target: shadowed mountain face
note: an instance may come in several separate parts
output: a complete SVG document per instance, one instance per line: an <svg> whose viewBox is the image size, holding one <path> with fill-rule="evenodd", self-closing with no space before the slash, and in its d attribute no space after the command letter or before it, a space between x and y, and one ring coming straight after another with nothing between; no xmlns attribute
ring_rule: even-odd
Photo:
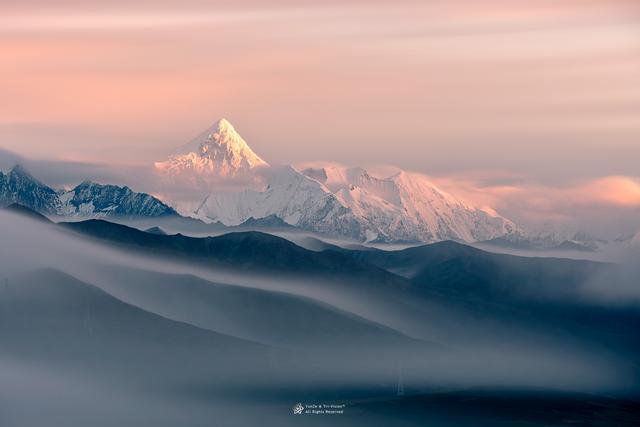
<svg viewBox="0 0 640 427"><path fill-rule="evenodd" d="M450 288L462 284L479 289L490 285L503 284L508 287L505 292L521 292L530 289L535 293L550 292L574 292L579 285L595 274L611 266L601 263L568 259L521 257L487 252L465 245L449 241L395 251L368 250L364 251L344 251L354 258L380 267L409 279L417 284L428 284L435 287L438 283L449 283Z"/></svg>
<svg viewBox="0 0 640 427"><path fill-rule="evenodd" d="M162 235L167 235L167 233L161 228L157 226L154 226L144 231L151 234Z"/></svg>
<svg viewBox="0 0 640 427"><path fill-rule="evenodd" d="M275 215L270 215L263 218L257 218L251 217L249 218L238 226L236 226L240 229L245 228L253 228L276 229L295 229L295 227L287 223Z"/></svg>
<svg viewBox="0 0 640 427"><path fill-rule="evenodd" d="M172 319L186 322L207 329L275 346L307 351L320 352L327 348L346 350L373 348L379 353L397 346L420 346L418 342L388 327L319 301L293 294L211 282L191 275L174 275L134 269L116 268L105 266L98 271L104 279L100 281L110 293L145 309Z"/></svg>
<svg viewBox="0 0 640 427"><path fill-rule="evenodd" d="M611 305L596 301L589 296L586 287L594 277L616 271L617 265L578 260L545 258L532 258L490 253L468 246L452 242L442 242L434 244L390 252L382 251L344 251L357 259L405 276L410 281L412 290L439 307L448 307L482 319L493 319L498 322L537 330L548 335L553 331L568 340L581 340L586 343L592 343L613 350L640 352L640 339L632 331L640 327L640 310L634 305Z"/></svg>
<svg viewBox="0 0 640 427"><path fill-rule="evenodd" d="M527 258L488 253L462 244L445 242L393 252L376 251L327 250L320 252L305 250L286 240L262 233L234 233L212 238L191 238L183 236L158 236L115 224L95 220L63 225L84 234L137 248L151 249L160 254L201 259L207 265L256 272L270 272L282 275L292 274L342 279L347 286L359 283L356 289L367 294L365 298L380 298L383 304L392 301L407 312L413 310L414 321L444 325L440 332L448 331L454 337L464 333L455 323L456 316L462 316L469 320L480 316L480 321L465 327L470 330L476 330L477 338L490 339L493 328L509 330L514 328L587 344L594 342L611 349L638 351L640 343L631 330L640 326L640 313L634 309L603 307L587 300L582 291L583 285L594 275L613 267L607 264L561 259ZM443 336L420 335L423 339L437 341ZM457 313L436 316L432 313L445 310ZM404 272L406 279L394 274ZM483 320L489 321L492 326L486 326Z"/></svg>
<svg viewBox="0 0 640 427"><path fill-rule="evenodd" d="M569 420L591 425L632 425L639 420L633 410L640 389L639 344L640 312L635 304L608 305L584 292L590 277L616 266L572 260L516 257L489 253L457 243L446 242L398 251L350 250L328 245L309 250L269 234L247 232L204 238L148 232L100 220L45 225L40 221L21 219L41 238L33 248L34 260L57 260L59 267L0 277L0 379L12 389L0 387L0 425L53 425L110 425L106 416L111 411L117 425L210 425L213 419L225 425L252 426L265 421L275 425L424 425L565 425ZM299 401L305 404L332 402L345 403L348 409L340 418L291 418L291 406ZM57 248L70 247L63 258L51 258L50 249L38 250L51 235ZM30 396L45 418L39 419L17 403ZM13 212L37 220L28 210L13 208ZM9 262L13 250L4 250L1 262ZM91 418L101 413L105 422ZM16 217L5 213L0 220Z"/></svg>
<svg viewBox="0 0 640 427"><path fill-rule="evenodd" d="M210 399L211 395L223 395L225 388L252 386L264 380L264 372L273 368L273 360L278 360L278 351L261 345L171 320L122 302L101 290L58 271L49 269L35 271L10 278L0 283L0 380L0 425L12 427L87 425L103 427L149 425L168 427L178 425L206 426L214 419L251 425L257 420L238 411L238 405ZM204 385L210 396L200 392Z"/></svg>
<svg viewBox="0 0 640 427"><path fill-rule="evenodd" d="M147 253L176 257L183 260L195 261L217 267L233 268L247 271L258 272L270 271L284 275L299 274L318 274L324 276L356 278L360 280L374 280L379 283L391 283L399 285L405 282L400 278L376 266L359 261L336 251L315 252L304 249L285 239L260 232L235 232L216 237L196 238L179 235L161 235L144 232L130 227L101 220L90 220L82 222L62 223L60 225L75 232L105 241L125 245L130 249L143 250Z"/></svg>
<svg viewBox="0 0 640 427"><path fill-rule="evenodd" d="M43 215L39 213L20 204L14 203L5 208L6 211L13 213L30 218L43 223L51 223L53 222Z"/></svg>
<svg viewBox="0 0 640 427"><path fill-rule="evenodd" d="M116 378L120 381L162 382L165 387L206 376L222 381L230 379L224 368L241 361L257 366L267 354L267 348L257 344L170 320L125 303L94 287L56 270L47 269L32 272L8 279L0 286L0 331L3 343L0 353L6 358L35 363L54 363L61 369L71 372L88 372L94 375ZM167 371L161 377L156 374Z"/></svg>

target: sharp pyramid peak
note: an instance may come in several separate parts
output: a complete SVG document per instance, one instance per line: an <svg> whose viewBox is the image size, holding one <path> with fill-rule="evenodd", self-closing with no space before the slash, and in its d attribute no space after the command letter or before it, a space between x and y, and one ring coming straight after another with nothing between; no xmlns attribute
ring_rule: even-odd
<svg viewBox="0 0 640 427"><path fill-rule="evenodd" d="M204 138L202 138L201 144L205 144L214 141L220 145L225 144L229 144L233 146L243 147L249 148L245 141L239 134L231 123L227 119L221 118L205 132Z"/></svg>
<svg viewBox="0 0 640 427"><path fill-rule="evenodd" d="M251 167L268 164L255 153L227 119L221 117L206 133L206 137L201 140L199 148L199 155L207 157L219 157L221 148L224 152L233 154L227 154L233 157L244 158Z"/></svg>
<svg viewBox="0 0 640 427"><path fill-rule="evenodd" d="M240 135L230 121L225 118L220 118L192 141L170 157L168 161L155 163L156 169L173 175L177 175L187 171L201 175L209 175L230 176L245 174L256 167L265 167L270 165L257 155Z"/></svg>

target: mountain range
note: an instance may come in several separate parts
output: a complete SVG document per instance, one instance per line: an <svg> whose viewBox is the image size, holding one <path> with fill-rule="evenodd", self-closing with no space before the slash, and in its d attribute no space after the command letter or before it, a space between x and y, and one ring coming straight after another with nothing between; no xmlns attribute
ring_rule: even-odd
<svg viewBox="0 0 640 427"><path fill-rule="evenodd" d="M16 203L26 206L40 213L50 216L89 218L116 217L146 217L151 218L177 216L177 212L172 208L154 197L144 193L137 193L126 187L99 184L89 181L85 181L70 190L56 189L50 187L35 178L18 164L6 174L0 171L0 206L6 206Z"/></svg>
<svg viewBox="0 0 640 427"><path fill-rule="evenodd" d="M495 238L520 232L516 225L489 209L480 209L438 188L423 175L402 171L390 177L376 177L364 169L333 166L299 169L292 166L271 166L257 155L227 120L221 119L185 148L186 152L155 164L157 172L184 182L218 182L240 176L253 178L252 183L262 182L262 188L231 192L214 190L219 186L210 185L211 192L193 212L182 212L210 222L219 221L227 225L238 225L251 217L260 218L275 215L287 223L302 229L333 236L363 241L394 242L430 242L451 239L470 242Z"/></svg>
<svg viewBox="0 0 640 427"><path fill-rule="evenodd" d="M103 220L60 222L54 227L115 246L122 250L218 271L231 271L236 278L246 274L264 277L290 278L298 290L314 284L303 284L311 278L323 281L324 291L351 293L384 311L390 307L400 310L396 315L419 319L420 328L412 331L424 340L440 340L452 338L436 335L428 325L438 324L464 335L471 333L443 315L442 310L453 310L457 316L473 316L477 324L464 322L466 328L478 328L476 333L488 333L480 325L487 321L495 321L507 328L520 327L548 334L552 331L565 339L589 341L596 336L599 343L607 343L610 351L640 351L640 344L634 332L638 324L637 310L626 307L597 306L587 296L585 285L599 277L606 281L619 281L619 265L579 260L516 256L492 253L451 241L434 243L395 251L350 249L331 247L317 251L308 250L280 237L258 232L233 232L214 237L197 238L180 235L162 235ZM38 217L27 209L14 207L12 211L31 218ZM121 269L103 272L113 276Z"/></svg>
<svg viewBox="0 0 640 427"><path fill-rule="evenodd" d="M334 238L373 243L424 243L451 240L470 243L475 242L501 250L554 250L580 252L607 251L615 247L639 247L639 233L607 241L582 233L551 232L528 233L490 208L479 208L439 188L423 175L402 170L390 176L377 176L360 167L347 167L330 164L313 167L273 166L257 155L227 120L221 119L164 161L154 164L161 189L163 184L186 186L183 194L201 194L190 190L194 188L204 189L209 194L202 200L194 199L185 204L169 198L166 203L148 194L136 192L127 187L101 184L85 181L71 189L55 189L39 181L19 165L5 173L0 172L0 206L19 203L47 216L81 218L163 219L164 223L156 222L140 223L143 228L167 225L171 231L200 233L236 229L298 229ZM224 184L229 182L240 183L242 190L228 191Z"/></svg>
<svg viewBox="0 0 640 427"><path fill-rule="evenodd" d="M330 246L310 251L278 236L255 232L236 232L199 238L143 231L103 219L52 222L28 208L14 204L0 212L0 231L11 240L0 258L0 334L0 373L12 387L3 389L2 416L7 425L191 425L207 425L223 413L231 425L298 425L300 420L291 414L292 402L339 401L349 409L336 425L399 426L419 425L426 415L439 410L430 420L435 425L555 425L566 419L587 425L595 418L615 426L637 425L638 368L640 313L636 305L612 303L605 294L625 285L620 266L605 263L541 257L530 258L491 253L451 240L396 251ZM452 407L446 395L457 390L466 393ZM512 410L503 408L514 396L521 400ZM259 416L237 422L238 418L258 410ZM37 235L38 245L23 246ZM108 421L96 423L96 414Z"/></svg>

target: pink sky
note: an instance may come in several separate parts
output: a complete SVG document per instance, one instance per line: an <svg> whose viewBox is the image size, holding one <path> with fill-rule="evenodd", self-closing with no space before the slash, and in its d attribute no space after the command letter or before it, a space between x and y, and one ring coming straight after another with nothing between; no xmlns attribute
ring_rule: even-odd
<svg viewBox="0 0 640 427"><path fill-rule="evenodd" d="M327 159L349 164L391 164L437 176L482 176L499 170L525 177L527 188L581 188L615 177L638 184L640 150L640 8L637 0L558 0L344 1L140 1L66 1L16 0L0 4L0 147L28 156L106 162L151 164L222 116L233 122L257 153L274 164Z"/></svg>

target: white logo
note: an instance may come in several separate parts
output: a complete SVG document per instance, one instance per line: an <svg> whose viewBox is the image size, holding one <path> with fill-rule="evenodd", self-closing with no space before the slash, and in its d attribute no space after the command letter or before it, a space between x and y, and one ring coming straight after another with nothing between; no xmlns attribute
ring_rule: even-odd
<svg viewBox="0 0 640 427"><path fill-rule="evenodd" d="M293 413L293 414L298 415L302 414L305 408L304 407L301 403L298 403L294 405L292 409Z"/></svg>

